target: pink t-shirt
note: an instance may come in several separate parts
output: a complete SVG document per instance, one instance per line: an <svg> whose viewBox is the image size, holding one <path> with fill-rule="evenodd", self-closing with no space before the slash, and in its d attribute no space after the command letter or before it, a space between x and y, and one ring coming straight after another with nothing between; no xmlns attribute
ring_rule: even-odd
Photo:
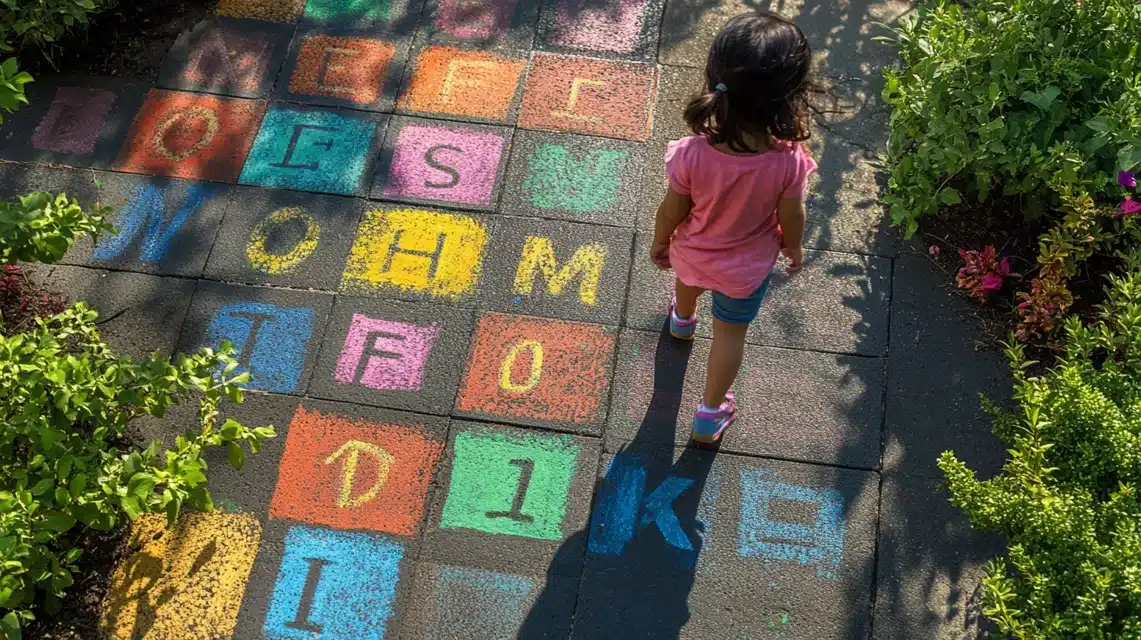
<svg viewBox="0 0 1141 640"><path fill-rule="evenodd" d="M671 188L678 193L691 196L693 204L690 215L677 227L670 244L670 262L678 278L687 285L713 290L734 298L747 298L767 278L779 255L781 242L777 208L780 199L802 197L808 178L817 165L800 143L779 142L777 148L758 155L733 155L716 150L704 136L691 136L669 143L664 158Z"/></svg>

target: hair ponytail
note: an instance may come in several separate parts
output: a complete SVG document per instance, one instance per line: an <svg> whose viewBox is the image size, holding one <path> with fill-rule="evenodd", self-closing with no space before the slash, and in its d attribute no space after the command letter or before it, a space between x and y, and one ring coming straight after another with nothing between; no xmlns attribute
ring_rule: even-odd
<svg viewBox="0 0 1141 640"><path fill-rule="evenodd" d="M710 137L717 137L717 121L723 118L725 110L725 97L722 92L710 91L692 99L687 106L683 116L687 125L695 134Z"/></svg>

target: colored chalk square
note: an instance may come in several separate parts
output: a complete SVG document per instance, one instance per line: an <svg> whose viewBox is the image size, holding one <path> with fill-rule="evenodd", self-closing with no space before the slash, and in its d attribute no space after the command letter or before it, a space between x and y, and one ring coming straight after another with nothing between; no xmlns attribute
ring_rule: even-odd
<svg viewBox="0 0 1141 640"><path fill-rule="evenodd" d="M338 36L310 30L297 38L287 66L278 85L277 96L306 103L379 111L391 110L395 96L398 92L406 61L408 45L404 40L387 40L355 36Z"/></svg>
<svg viewBox="0 0 1141 640"><path fill-rule="evenodd" d="M305 0L219 0L216 10L216 15L237 18L247 18L277 22L294 22L301 13Z"/></svg>
<svg viewBox="0 0 1141 640"><path fill-rule="evenodd" d="M343 529L364 529L409 536L415 535L435 466L443 450L443 441L425 426L424 418L401 418L400 423L374 423L359 418L310 410L300 407L291 422L270 508L270 516Z"/></svg>
<svg viewBox="0 0 1141 640"><path fill-rule="evenodd" d="M615 57L653 62L657 52L657 34L665 2L661 0L609 0L603 3L592 0L547 0L547 8L540 26L539 47L546 50L564 51Z"/></svg>
<svg viewBox="0 0 1141 640"><path fill-rule="evenodd" d="M638 144L609 139L561 134L551 134L521 130L516 133L502 199L504 213L628 227L634 227L638 205L634 195L640 191L644 163L643 148Z"/></svg>
<svg viewBox="0 0 1141 640"><path fill-rule="evenodd" d="M357 230L357 235L343 274L341 291L371 295L387 295L454 300L472 296L479 282L488 236L488 224L472 216L413 209L382 209L366 211Z"/></svg>
<svg viewBox="0 0 1141 640"><path fill-rule="evenodd" d="M656 84L656 70L652 65L609 61L548 54L535 54L525 87L518 125L527 128L577 132L640 141L647 139L649 125L649 111Z"/></svg>
<svg viewBox="0 0 1141 640"><path fill-rule="evenodd" d="M558 541L563 537L563 522L579 449L569 436L474 429L456 433L452 445L452 467L447 497L439 524L440 528L464 528L493 534L519 536Z"/></svg>
<svg viewBox="0 0 1141 640"><path fill-rule="evenodd" d="M495 206L512 133L511 129L481 125L455 125L415 119L395 118L386 136L382 156L389 159L378 167L377 177L371 193L374 198L418 203L442 203L466 208L489 210Z"/></svg>
<svg viewBox="0 0 1141 640"><path fill-rule="evenodd" d="M352 234L344 231L353 229L359 221L364 203L356 199L290 191L238 187L234 190L231 204L224 218L205 270L205 277L215 280L253 284L266 284L323 290L335 290L352 241Z"/></svg>
<svg viewBox="0 0 1141 640"><path fill-rule="evenodd" d="M99 201L116 212L110 220L116 230L103 235L94 245L88 241L79 243L69 252L67 261L93 266L112 267L134 271L195 277L201 276L206 259L229 199L229 188L222 185L161 179L149 179L119 174L97 175L100 184Z"/></svg>
<svg viewBox="0 0 1141 640"><path fill-rule="evenodd" d="M794 561L815 567L818 576L835 580L844 555L844 542L846 534L844 496L836 489L799 486L775 481L763 469L745 469L740 472L741 492L741 507L738 532L738 553L743 557L759 557L768 561L775 560ZM774 515L774 508L779 502L798 503L807 507L813 516L806 522L789 522Z"/></svg>
<svg viewBox="0 0 1141 640"><path fill-rule="evenodd" d="M312 109L275 104L266 114L241 175L240 182L245 184L349 195L364 192L362 177L369 174L379 119L364 113L326 109Z"/></svg>
<svg viewBox="0 0 1141 640"><path fill-rule="evenodd" d="M465 356L474 322L472 311L436 305L376 300L341 295L336 301L317 369L309 388L309 396L437 414L450 413L461 372L454 364Z"/></svg>
<svg viewBox="0 0 1141 640"><path fill-rule="evenodd" d="M266 106L262 102L153 89L148 94L145 102L129 133L114 168L121 171L229 182L236 181Z"/></svg>
<svg viewBox="0 0 1141 640"><path fill-rule="evenodd" d="M430 41L472 44L485 48L497 48L526 51L530 50L534 37L535 24L541 4L541 0L429 0L425 8L425 18L422 32Z"/></svg>
<svg viewBox="0 0 1141 640"><path fill-rule="evenodd" d="M267 616L262 630L267 640L300 640L312 638L335 640L359 640L363 638L385 638L387 626L394 613L394 602L405 552L402 544L378 536L361 533L333 531L294 525L286 536L284 553L274 586Z"/></svg>
<svg viewBox="0 0 1141 640"><path fill-rule="evenodd" d="M308 0L305 5L302 21L344 29L374 32L384 32L411 35L423 4L423 0Z"/></svg>
<svg viewBox="0 0 1141 640"><path fill-rule="evenodd" d="M605 413L605 396L615 339L613 330L599 325L490 313L485 313L479 318L466 374L457 398L456 409L468 415L483 416L528 425L556 425L582 432L598 433L598 423Z"/></svg>
<svg viewBox="0 0 1141 640"><path fill-rule="evenodd" d="M249 514L191 513L184 514L174 529L167 529L164 514L145 514L132 523L128 547L133 551L119 562L111 576L111 584L102 604L101 627L107 637L116 640L132 640L143 637L159 640L210 640L233 637L243 594L259 547L262 527L256 518Z"/></svg>
<svg viewBox="0 0 1141 640"><path fill-rule="evenodd" d="M470 51L451 47L434 46L423 49L416 57L409 82L397 104L398 111L431 114L442 114L495 122L507 122L513 116L526 63L526 58L508 57L480 51Z"/></svg>
<svg viewBox="0 0 1141 640"><path fill-rule="evenodd" d="M257 98L268 95L285 54L294 27L268 22L220 19L200 22L192 29L182 34L169 52L160 73L158 85L165 88L204 92L240 97Z"/></svg>

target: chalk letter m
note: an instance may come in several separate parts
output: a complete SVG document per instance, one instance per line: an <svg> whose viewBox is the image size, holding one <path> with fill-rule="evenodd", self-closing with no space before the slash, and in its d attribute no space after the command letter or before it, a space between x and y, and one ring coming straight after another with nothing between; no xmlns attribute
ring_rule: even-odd
<svg viewBox="0 0 1141 640"><path fill-rule="evenodd" d="M211 185L195 185L189 188L184 203L177 213L167 223L166 218L166 202L164 192L155 185L141 185L116 218L118 233L104 238L94 249L91 257L97 260L108 261L118 258L134 241L140 230L145 230L139 253L139 260L146 262L159 262L165 257L171 241L180 228L196 211L219 191L219 187Z"/></svg>
<svg viewBox="0 0 1141 640"><path fill-rule="evenodd" d="M536 271L540 271L546 281L548 292L553 295L560 295L565 286L581 275L579 286L579 299L583 304L592 306L597 303L597 289L605 259L606 247L601 244L591 244L580 246L562 268L559 268L552 243L549 238L536 236L527 236L515 277L513 290L516 295L529 295L533 290Z"/></svg>

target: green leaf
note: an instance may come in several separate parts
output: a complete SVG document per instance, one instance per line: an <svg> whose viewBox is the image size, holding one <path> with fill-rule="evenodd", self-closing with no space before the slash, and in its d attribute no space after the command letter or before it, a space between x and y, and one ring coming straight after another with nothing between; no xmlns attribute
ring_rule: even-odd
<svg viewBox="0 0 1141 640"><path fill-rule="evenodd" d="M957 190L949 187L945 187L940 191L939 196L941 202L946 205L956 205L961 203L961 197Z"/></svg>
<svg viewBox="0 0 1141 640"><path fill-rule="evenodd" d="M20 622L15 612L10 612L0 619L0 631L3 631L6 640L22 640L22 634Z"/></svg>
<svg viewBox="0 0 1141 640"><path fill-rule="evenodd" d="M44 523L46 527L59 533L65 532L71 528L76 523L76 519L70 515L65 513L56 511L57 512L50 512L45 516Z"/></svg>
<svg viewBox="0 0 1141 640"><path fill-rule="evenodd" d="M244 463L244 451L238 442L230 442L228 449L228 454L229 462L234 469L241 469Z"/></svg>

